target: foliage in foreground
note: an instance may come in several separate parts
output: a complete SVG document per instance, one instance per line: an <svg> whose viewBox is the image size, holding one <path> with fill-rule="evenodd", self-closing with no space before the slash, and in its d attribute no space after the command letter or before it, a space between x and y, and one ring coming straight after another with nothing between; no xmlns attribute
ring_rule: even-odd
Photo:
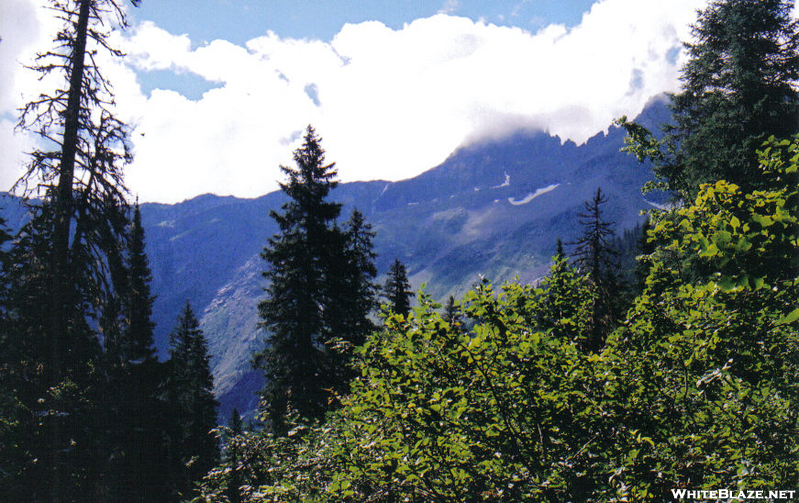
<svg viewBox="0 0 799 503"><path fill-rule="evenodd" d="M643 292L601 353L581 352L579 342L586 329L586 282L559 258L541 288L507 283L497 295L490 283L481 284L464 298L457 316L439 314L440 307L424 296L410 316L388 314L384 330L376 333L358 350L361 374L343 405L322 427L298 427L286 438L251 432L232 438L238 454L236 466L224 465L205 480L205 494L223 501L234 470L241 481L240 501L462 501L467 500L607 501L658 500L670 495L670 489L736 488L759 489L794 487L799 483L799 408L799 311L794 304L799 292L796 176L799 162L799 140L772 142L759 153L762 188L748 193L725 181L705 185L692 205L655 216L649 239L657 245L644 259L651 269Z"/></svg>

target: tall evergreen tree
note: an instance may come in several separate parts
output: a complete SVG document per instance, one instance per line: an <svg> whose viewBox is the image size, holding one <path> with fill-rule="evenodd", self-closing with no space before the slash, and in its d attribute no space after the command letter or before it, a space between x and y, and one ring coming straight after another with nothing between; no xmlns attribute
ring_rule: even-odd
<svg viewBox="0 0 799 503"><path fill-rule="evenodd" d="M112 267L120 277L113 282L119 287L107 301L112 305L111 310L118 312L120 329L117 334L104 334L105 351L112 364L128 366L140 364L146 361L155 359L155 354L153 334L154 324L151 318L154 299L151 293L150 285L152 277L145 249L145 240L139 205L133 207L133 216L128 235L127 248L116 267Z"/></svg>
<svg viewBox="0 0 799 503"><path fill-rule="evenodd" d="M173 408L169 446L173 465L173 486L178 496L188 498L193 492L193 485L219 462L219 446L212 430L217 426L216 408L218 404L213 394L213 378L211 373L207 342L188 300L170 336L170 352L167 397Z"/></svg>
<svg viewBox="0 0 799 503"><path fill-rule="evenodd" d="M333 225L341 210L341 205L327 200L328 193L337 186L335 164L325 164L324 151L315 130L309 125L302 146L293 153L297 168L280 167L289 180L280 187L289 198L280 212L273 211L269 214L279 225L280 233L270 238L261 255L271 267L262 274L269 282L266 288L266 298L259 304L260 324L267 332L267 347L255 357L255 364L264 370L267 383L263 393L263 401L274 433L286 433L285 420L289 410L308 420L320 420L327 409L330 383L325 372L328 367L330 349L327 345L329 334L326 324L326 294L329 290L331 251L341 244L341 234Z"/></svg>
<svg viewBox="0 0 799 503"><path fill-rule="evenodd" d="M373 281L377 274L374 262L376 256L373 250L373 239L375 234L361 212L355 209L345 227L339 234L339 244L329 250L331 259L325 289L324 331L322 342L335 349L329 353L329 369L327 373L331 386L337 393L342 394L348 391L349 382L355 375L355 370L350 365L353 347L362 345L375 326L370 316L377 306L376 292L377 288ZM338 230L334 226L334 234Z"/></svg>
<svg viewBox="0 0 799 503"><path fill-rule="evenodd" d="M345 243L344 252L348 271L344 276L346 283L345 296L349 298L346 308L348 313L348 320L345 334L351 344L357 346L363 344L368 336L375 327L369 316L377 307L376 293L378 288L374 281L377 275L377 270L374 263L376 256L373 250L373 241L375 234L370 223L366 222L363 214L355 208L352 213L345 230Z"/></svg>
<svg viewBox="0 0 799 503"><path fill-rule="evenodd" d="M119 498L134 501L157 501L165 499L169 493L167 453L165 442L169 417L166 405L162 399L161 388L164 378L164 365L158 361L155 355L153 335L154 325L151 319L154 298L150 286L152 278L145 249L145 236L138 203L134 206L124 267L125 275L124 288L118 295L121 307L106 308L107 312L119 314L119 322L110 327L111 332L104 333L108 377L110 388L107 413L110 417L112 461L109 465L112 491Z"/></svg>
<svg viewBox="0 0 799 503"><path fill-rule="evenodd" d="M155 360L155 354L153 334L155 325L152 320L152 310L154 299L150 287L152 276L145 248L145 232L142 225L140 209L138 203L134 206L128 251L128 279L125 300L126 311L125 316L127 322L125 347L120 358L134 364Z"/></svg>
<svg viewBox="0 0 799 503"><path fill-rule="evenodd" d="M787 138L799 132L799 94L796 89L799 78L799 22L792 16L793 2L782 0L713 0L701 11L692 31L693 41L685 44L690 58L682 70L683 91L672 96L673 126L666 129L666 138L661 142L639 125L621 120L630 135L631 150L641 159L650 158L655 162L655 171L665 182L668 189L677 192L685 199L692 200L698 192L700 184L725 179L747 190L761 188L763 182L755 152L767 137Z"/></svg>
<svg viewBox="0 0 799 503"><path fill-rule="evenodd" d="M130 160L126 126L112 114L113 97L109 85L94 62L94 51L105 49L116 55L122 55L109 46L105 26L111 16L124 26L126 22L123 8L116 0L73 0L66 2L53 2L53 9L66 24L56 37L57 48L39 55L33 69L44 76L61 71L67 83L67 91L44 94L23 108L19 128L32 130L47 140L56 139L57 151L34 150L28 171L17 184L29 195L43 196L42 202L32 207L35 221L41 222L49 248L43 263L52 286L48 296L48 326L51 333L47 366L51 382L59 381L62 372L69 372L73 364L70 337L67 327L75 323L71 318L83 316L84 303L99 311L95 296L74 287L82 279L101 288L108 273L106 267L118 257L119 243L125 238L126 214L125 189L122 179L122 165ZM32 226L26 231L41 234Z"/></svg>
<svg viewBox="0 0 799 503"><path fill-rule="evenodd" d="M598 351L603 345L607 334L616 326L621 307L617 303L620 285L618 275L617 253L612 246L613 230L614 223L605 220L603 216L603 205L608 202L599 187L591 201L585 203L585 211L579 214L580 222L583 228L583 234L574 244L573 258L579 273L584 274L588 281L592 302L590 318L586 336L582 343L583 348L590 351Z"/></svg>
<svg viewBox="0 0 799 503"><path fill-rule="evenodd" d="M389 309L393 312L407 317L411 309L410 304L411 300L415 295L408 279L406 266L396 258L389 271L387 279L383 289L383 295L387 299Z"/></svg>
<svg viewBox="0 0 799 503"><path fill-rule="evenodd" d="M675 96L672 109L676 123L672 139L679 145L673 178L695 192L700 183L722 179L735 183L745 189L760 187L760 175L755 151L770 134L783 139L799 132L799 97L796 86L799 75L799 22L792 17L793 3L782 0L715 0L701 13L692 31L694 42L686 44L690 59L682 70L683 91Z"/></svg>
<svg viewBox="0 0 799 503"><path fill-rule="evenodd" d="M54 48L39 55L31 68L43 77L61 76L64 81L63 87L40 95L23 108L19 127L37 133L52 150L33 150L28 170L15 187L27 198L36 197L28 206L33 217L21 232L14 251L14 261L20 265L12 270L14 323L7 329L13 344L8 375L20 401L27 410L25 434L17 443L19 451L29 460L6 495L13 499L17 491L26 499L72 500L106 498L102 475L104 444L97 421L103 416L95 409L101 401L98 394L103 388L97 327L102 319L111 320L113 312L103 316L103 309L120 285L115 284L127 222L122 167L130 158L125 125L113 116L111 88L95 63L98 50L121 54L109 46L107 26L126 24L123 6L116 0L72 0L52 2L52 9L64 24L54 40Z"/></svg>

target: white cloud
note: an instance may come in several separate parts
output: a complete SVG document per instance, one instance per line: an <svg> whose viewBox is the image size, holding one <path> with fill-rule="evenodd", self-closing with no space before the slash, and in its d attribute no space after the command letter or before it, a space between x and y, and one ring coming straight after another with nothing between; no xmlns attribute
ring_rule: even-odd
<svg viewBox="0 0 799 503"><path fill-rule="evenodd" d="M31 147L31 139L25 135L14 132L17 118L17 110L24 102L24 90L36 84L36 76L30 72L22 71L25 64L30 64L34 53L44 47L43 42L49 39L48 29L52 27L48 22L40 2L32 2L28 0L3 0L0 4L0 78L0 155L0 190L8 190L22 174L24 164L27 160L25 153Z"/></svg>
<svg viewBox="0 0 799 503"><path fill-rule="evenodd" d="M652 95L677 89L680 62L672 63L666 55L688 36L688 27L704 0L604 0L596 3L578 27L549 26L534 34L517 28L501 27L442 14L417 20L396 31L376 21L344 26L331 42L284 39L273 33L250 41L243 47L219 40L193 50L189 36L169 34L151 23L140 24L124 41L127 68L116 64L108 74L115 84L121 115L138 128L133 137L137 157L126 173L129 187L145 201L171 202L206 192L254 197L275 189L281 176L277 165L291 162L291 151L298 146L298 135L310 122L322 136L329 161L336 161L342 180L399 179L413 176L438 164L462 143L504 134L515 128L541 128L581 143L622 114L635 115ZM145 97L132 71L167 70L194 74L219 85L194 102L172 91L157 90Z"/></svg>

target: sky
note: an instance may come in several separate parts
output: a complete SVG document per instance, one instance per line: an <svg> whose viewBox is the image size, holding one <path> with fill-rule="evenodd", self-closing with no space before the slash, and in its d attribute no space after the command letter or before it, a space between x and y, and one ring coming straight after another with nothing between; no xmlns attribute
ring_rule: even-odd
<svg viewBox="0 0 799 503"><path fill-rule="evenodd" d="M706 0L496 0L379 0L369 1L291 0L143 0L140 8L129 8L130 28L113 33L112 43L126 53L125 58L103 58L101 68L114 86L118 116L131 126L135 159L125 170L127 187L140 201L173 203L205 193L254 198L279 188L281 164L292 165L292 155L309 123L318 131L329 162L335 162L341 181L382 179L397 180L412 177L443 162L459 146L500 137L519 129L543 130L580 144L608 127L620 115L635 116L654 95L679 90L679 69L685 61L680 41L689 40L690 27ZM44 87L25 66L36 52L52 47L52 34L58 26L40 0L1 0L0 11L0 191L9 189L21 174L34 138L14 128L20 107Z"/></svg>

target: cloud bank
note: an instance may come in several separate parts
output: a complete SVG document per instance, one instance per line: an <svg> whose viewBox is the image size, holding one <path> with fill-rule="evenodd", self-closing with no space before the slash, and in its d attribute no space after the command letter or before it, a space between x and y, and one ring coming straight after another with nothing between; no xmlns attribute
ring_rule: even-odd
<svg viewBox="0 0 799 503"><path fill-rule="evenodd" d="M23 62L29 63L31 54L38 48L42 47L42 43L47 37L47 20L39 6L29 0L3 0L0 5L0 79L0 190L8 190L22 173L22 167L27 158L24 153L32 147L32 138L22 134L15 134L14 129L17 119L17 109L25 103L26 89L36 86L36 76L22 68Z"/></svg>
<svg viewBox="0 0 799 503"><path fill-rule="evenodd" d="M341 180L400 179L414 176L442 162L458 145L503 135L519 128L542 129L580 143L607 127L613 119L623 114L634 116L654 94L677 90L682 57L680 41L689 38L689 28L704 0L605 0L597 2L574 29L552 24L536 33L478 22L444 13L414 21L395 31L376 21L345 25L331 41L285 39L271 32L240 47L220 39L196 48L188 36L171 34L148 21L117 40L128 56L106 70L115 85L120 116L136 128L133 136L136 158L127 171L128 187L144 201L174 202L207 192L253 198L275 189L280 178L279 164L288 164L306 125L313 124L322 137L329 161L336 161ZM172 90L142 91L141 80L152 70L194 75L216 85L197 100L191 100ZM14 100L1 93L3 113ZM5 158L1 169L10 170Z"/></svg>

